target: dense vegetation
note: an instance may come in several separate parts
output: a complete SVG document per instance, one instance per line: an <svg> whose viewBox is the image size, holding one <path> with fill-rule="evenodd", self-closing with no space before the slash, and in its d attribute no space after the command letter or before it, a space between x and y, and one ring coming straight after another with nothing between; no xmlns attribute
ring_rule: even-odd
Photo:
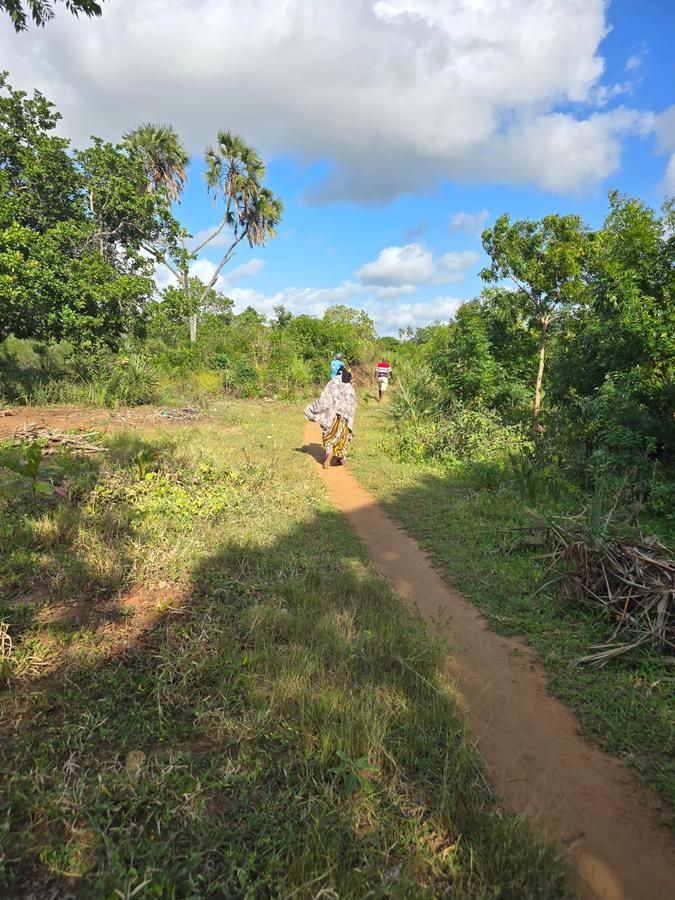
<svg viewBox="0 0 675 900"><path fill-rule="evenodd" d="M452 323L418 330L403 350L412 363L399 370L400 385L393 410L399 421L397 449L404 457L462 462L501 461L517 474L529 470L587 491L621 492L633 512L645 504L650 512L670 518L673 507L672 469L675 433L675 208L668 201L660 217L640 201L611 193L609 211L602 228L590 231L575 217L548 217L541 222L511 222L503 215L482 237L492 264L482 273L487 281L509 277L516 287L488 287L480 297L462 306Z"/></svg>

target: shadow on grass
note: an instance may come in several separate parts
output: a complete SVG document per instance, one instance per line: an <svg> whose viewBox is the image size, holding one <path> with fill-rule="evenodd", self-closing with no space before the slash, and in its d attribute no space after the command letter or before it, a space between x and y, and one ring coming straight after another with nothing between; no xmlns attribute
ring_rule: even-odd
<svg viewBox="0 0 675 900"><path fill-rule="evenodd" d="M123 432L108 437L108 453L86 456L64 452L45 458L41 466L48 474L43 475L64 491L68 500L40 496L32 502L27 485L21 485L9 494L4 510L0 511L4 531L2 560L0 564L0 620L10 624L14 650L22 653L24 636L31 634L39 623L43 622L45 635L63 639L84 629L92 636L107 624L123 620L130 613L123 600L133 583L134 546L133 508L125 498L125 489L141 479L136 460L140 453L145 453L150 471L156 464L172 469L174 446L170 440L152 441L133 433ZM36 646L31 649L34 670L44 664L37 656L40 649Z"/></svg>
<svg viewBox="0 0 675 900"><path fill-rule="evenodd" d="M126 645L70 658L59 673L23 692L14 687L3 697L2 822L3 861L0 883L10 896L70 896L239 897L427 896L541 898L565 896L561 863L524 823L493 809L452 690L439 669L441 648L405 610L383 582L362 565L358 542L339 514L322 511L274 541L243 545L233 539L194 565L182 603L158 610L153 624ZM132 456L137 444L118 449Z"/></svg>

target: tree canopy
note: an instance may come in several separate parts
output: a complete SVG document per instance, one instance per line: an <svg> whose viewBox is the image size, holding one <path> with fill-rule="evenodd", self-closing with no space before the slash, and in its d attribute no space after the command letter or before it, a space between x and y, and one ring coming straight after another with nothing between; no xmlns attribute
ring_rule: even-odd
<svg viewBox="0 0 675 900"><path fill-rule="evenodd" d="M144 248L156 242L172 245L179 231L164 195L145 191L145 174L139 160L128 155L123 148L97 139L86 149L72 152L68 142L52 133L59 118L53 107L38 91L31 97L10 87L5 73L0 78L0 336L32 337L44 340L66 340L81 347L93 347L99 343L114 346L123 334L134 330L154 289L154 265Z"/></svg>
<svg viewBox="0 0 675 900"><path fill-rule="evenodd" d="M54 0L0 0L0 10L7 13L17 32L27 29L29 18L38 26L43 26L54 17ZM102 4L105 0L55 0L65 4L67 10L76 17L81 13L89 17L101 16L102 12Z"/></svg>

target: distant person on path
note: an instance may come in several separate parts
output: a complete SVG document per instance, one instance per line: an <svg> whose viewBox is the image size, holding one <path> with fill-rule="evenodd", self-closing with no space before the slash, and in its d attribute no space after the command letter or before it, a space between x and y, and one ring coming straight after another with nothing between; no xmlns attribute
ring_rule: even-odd
<svg viewBox="0 0 675 900"><path fill-rule="evenodd" d="M387 388L389 379L391 374L391 367L386 358L377 364L376 371L376 376L378 384L378 401L381 401L383 395Z"/></svg>
<svg viewBox="0 0 675 900"><path fill-rule="evenodd" d="M343 358L341 353L336 353L330 364L330 376L332 380L344 366Z"/></svg>
<svg viewBox="0 0 675 900"><path fill-rule="evenodd" d="M346 459L348 444L352 439L356 405L356 394L351 383L351 374L343 365L338 373L324 388L319 398L305 408L304 414L307 419L320 425L322 433L322 443L325 451L324 468L328 468L333 456L343 465Z"/></svg>

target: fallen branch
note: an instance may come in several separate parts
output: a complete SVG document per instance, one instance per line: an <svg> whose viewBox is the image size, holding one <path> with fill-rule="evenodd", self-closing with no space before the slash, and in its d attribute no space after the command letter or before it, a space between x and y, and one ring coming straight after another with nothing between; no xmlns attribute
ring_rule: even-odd
<svg viewBox="0 0 675 900"><path fill-rule="evenodd" d="M100 433L93 431L85 433L75 434L66 433L59 430L50 430L35 423L31 423L24 426L14 432L14 444L38 441L44 442L43 455L50 455L57 451L61 446L74 451L89 453L105 452L108 448L92 443L88 440L96 436Z"/></svg>

